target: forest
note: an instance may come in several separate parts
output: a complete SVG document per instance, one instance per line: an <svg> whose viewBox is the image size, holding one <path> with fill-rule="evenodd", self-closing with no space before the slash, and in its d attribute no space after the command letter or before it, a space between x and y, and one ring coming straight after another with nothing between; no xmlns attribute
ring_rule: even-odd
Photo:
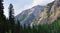
<svg viewBox="0 0 60 33"><path fill-rule="evenodd" d="M3 0L0 0L0 33L60 33L60 17L56 18L58 19L56 20L52 23L50 24L46 24L35 26L32 27L28 26L23 25L25 26L21 26L19 21L18 19L17 23L15 22L14 17L14 9L12 4L9 5L9 18L6 18L5 14L4 16L4 11Z"/></svg>

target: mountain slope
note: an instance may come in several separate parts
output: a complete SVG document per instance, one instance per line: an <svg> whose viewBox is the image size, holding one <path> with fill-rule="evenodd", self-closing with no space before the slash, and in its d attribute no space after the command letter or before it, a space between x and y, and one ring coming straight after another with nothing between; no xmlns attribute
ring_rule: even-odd
<svg viewBox="0 0 60 33"><path fill-rule="evenodd" d="M49 24L56 20L59 15L60 17L60 0L56 0L54 1L51 3L50 3L46 6L45 7L41 13L35 18L37 19L33 19L35 20L31 23L31 27L33 25L45 24L48 23Z"/></svg>
<svg viewBox="0 0 60 33"><path fill-rule="evenodd" d="M56 0L46 5L45 7L43 6L38 5L31 8L32 9L25 10L20 14L16 16L16 21L18 19L20 21L21 25L29 25L33 26L34 25L45 24L49 24L58 19L56 18L60 16L60 0Z"/></svg>
<svg viewBox="0 0 60 33"><path fill-rule="evenodd" d="M38 5L36 6L35 6L30 9L25 10L14 18L17 20L18 19L20 21L21 25L25 25L23 24L27 25L30 25L35 17L40 13L38 12L42 12L40 11L45 7L43 6Z"/></svg>

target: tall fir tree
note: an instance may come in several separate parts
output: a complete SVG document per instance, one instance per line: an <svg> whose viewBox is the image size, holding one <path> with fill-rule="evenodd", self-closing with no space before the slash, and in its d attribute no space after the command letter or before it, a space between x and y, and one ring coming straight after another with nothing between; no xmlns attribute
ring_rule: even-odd
<svg viewBox="0 0 60 33"><path fill-rule="evenodd" d="M3 9L4 9L3 2L3 0L0 0L0 33L4 33L5 31L5 22L6 20Z"/></svg>
<svg viewBox="0 0 60 33"><path fill-rule="evenodd" d="M14 18L14 11L13 6L14 5L10 4L9 9L9 24L10 22L9 26L10 24L11 33L14 33L14 23L15 25Z"/></svg>

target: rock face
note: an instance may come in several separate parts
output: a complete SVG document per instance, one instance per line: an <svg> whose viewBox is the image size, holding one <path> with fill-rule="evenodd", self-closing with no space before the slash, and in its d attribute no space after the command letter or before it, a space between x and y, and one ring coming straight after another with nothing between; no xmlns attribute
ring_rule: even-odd
<svg viewBox="0 0 60 33"><path fill-rule="evenodd" d="M15 17L15 19L20 21L21 25L30 25L35 18L35 16L36 18L39 13L40 11L41 13L41 10L45 7L43 6L38 5L36 6L35 6L30 9L25 10L21 13Z"/></svg>
<svg viewBox="0 0 60 33"><path fill-rule="evenodd" d="M20 14L15 17L15 19L20 21L21 25L28 25L32 26L35 25L44 24L48 23L49 24L56 20L59 15L60 17L60 0L56 0L46 5L45 7L43 6L38 5L31 8L32 9L25 10Z"/></svg>
<svg viewBox="0 0 60 33"><path fill-rule="evenodd" d="M38 14L38 15L31 24L31 26L34 25L44 24L48 23L49 24L56 20L59 15L60 17L60 0L56 0L51 3L47 4L47 6L42 10L43 11Z"/></svg>

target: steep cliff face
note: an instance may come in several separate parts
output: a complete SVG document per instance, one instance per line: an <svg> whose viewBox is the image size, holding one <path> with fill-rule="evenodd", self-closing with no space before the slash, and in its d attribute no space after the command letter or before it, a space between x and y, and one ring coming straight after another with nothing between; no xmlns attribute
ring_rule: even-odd
<svg viewBox="0 0 60 33"><path fill-rule="evenodd" d="M31 24L31 26L34 25L44 24L48 23L49 24L56 20L59 15L60 17L60 0L56 0L51 3L47 4L47 6L42 10L43 11L38 14L38 15Z"/></svg>

